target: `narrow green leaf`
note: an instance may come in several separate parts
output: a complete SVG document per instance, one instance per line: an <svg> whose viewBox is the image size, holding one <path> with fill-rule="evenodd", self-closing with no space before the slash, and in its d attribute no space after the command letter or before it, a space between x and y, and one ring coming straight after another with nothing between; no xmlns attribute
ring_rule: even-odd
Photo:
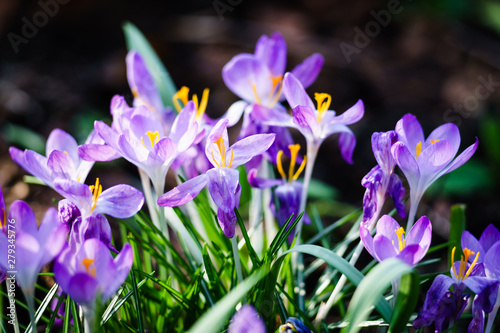
<svg viewBox="0 0 500 333"><path fill-rule="evenodd" d="M261 268L242 282L208 311L197 321L189 331L191 333L198 333L219 332L226 323L234 311L235 307L240 301L267 273L265 269Z"/></svg>
<svg viewBox="0 0 500 333"><path fill-rule="evenodd" d="M143 323L142 311L141 310L139 298L137 283L134 272L134 268L130 271L131 275L132 283L134 298L136 305L137 316L139 333L140 332L144 332Z"/></svg>
<svg viewBox="0 0 500 333"><path fill-rule="evenodd" d="M52 300L59 286L56 282L45 297L35 313L34 323L35 327L38 322L42 316L45 310ZM30 323L26 331L30 332L32 329L31 323Z"/></svg>
<svg viewBox="0 0 500 333"><path fill-rule="evenodd" d="M128 50L136 50L143 57L159 91L164 105L172 107L175 110L172 99L173 95L178 91L174 84L170 75L156 53L153 48L139 29L135 25L130 22L125 22L122 27L125 37Z"/></svg>
<svg viewBox="0 0 500 333"><path fill-rule="evenodd" d="M453 248L456 247L456 253L462 253L461 242L462 233L464 232L466 225L465 211L466 207L464 204L456 204L451 207L450 216L450 230L449 234L448 257L448 268L450 268L452 263L451 253Z"/></svg>
<svg viewBox="0 0 500 333"><path fill-rule="evenodd" d="M400 285L391 319L388 333L395 333L402 332L406 326L414 310L418 300L420 291L420 280L417 274L410 273L411 274L402 275Z"/></svg>
<svg viewBox="0 0 500 333"><path fill-rule="evenodd" d="M235 208L234 211L236 215L239 226L245 240L245 243L247 247L253 266L254 267L260 267L261 263L259 259L257 254L252 246L250 239L247 233L246 228L237 208Z"/></svg>
<svg viewBox="0 0 500 333"><path fill-rule="evenodd" d="M77 305L73 300L68 297L68 298L67 302L71 301L71 311L73 319L74 331L76 333L78 333L83 332L79 314L79 311ZM65 312L68 313L70 312Z"/></svg>
<svg viewBox="0 0 500 333"><path fill-rule="evenodd" d="M72 301L69 295L66 297L65 312L63 324L63 332L66 333L70 332L70 323L71 315L69 315L71 312L71 305ZM73 311L72 316L75 317L75 313ZM79 319L74 319L74 321L78 320Z"/></svg>
<svg viewBox="0 0 500 333"><path fill-rule="evenodd" d="M348 326L342 329L341 333L349 332L347 333L357 332L362 328L358 325L368 317L371 307L378 302L384 301L381 294L390 286L392 281L399 279L402 275L410 273L416 274L412 267L395 258L389 258L376 266L368 273L358 286L351 299L345 319L345 321L349 323ZM392 309L389 307L388 317L382 315L386 321L390 322L391 312Z"/></svg>

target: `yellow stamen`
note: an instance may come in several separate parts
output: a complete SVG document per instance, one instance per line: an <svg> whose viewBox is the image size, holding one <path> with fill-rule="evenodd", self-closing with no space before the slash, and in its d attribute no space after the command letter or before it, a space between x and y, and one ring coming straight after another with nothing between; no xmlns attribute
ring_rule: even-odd
<svg viewBox="0 0 500 333"><path fill-rule="evenodd" d="M139 96L138 90L135 88L134 89L133 87L132 92L134 98L138 98Z"/></svg>
<svg viewBox="0 0 500 333"><path fill-rule="evenodd" d="M220 167L219 163L217 162L214 156L213 151L213 149L211 152L212 158L214 162L217 166L218 167Z"/></svg>
<svg viewBox="0 0 500 333"><path fill-rule="evenodd" d="M195 118L195 120L199 120L203 115L205 113L208 101L209 91L208 87L207 89L206 87L203 92L200 104L199 106L197 102L195 102L197 107L197 112ZM195 96L197 100L197 96L196 95L193 95L193 100Z"/></svg>
<svg viewBox="0 0 500 333"><path fill-rule="evenodd" d="M90 265L94 264L94 262L96 262L92 259L86 258L82 260L82 263L85 267L86 272L91 274L94 278L96 275L96 269L95 264L94 267L90 268Z"/></svg>
<svg viewBox="0 0 500 333"><path fill-rule="evenodd" d="M97 201L99 197L102 192L102 186L99 182L99 178L96 178L96 180L95 185L90 185L89 188L92 194L92 203L91 212L95 209L97 202Z"/></svg>
<svg viewBox="0 0 500 333"><path fill-rule="evenodd" d="M258 95L255 84L252 84L252 87L254 94L257 104L261 104L261 101Z"/></svg>
<svg viewBox="0 0 500 333"><path fill-rule="evenodd" d="M221 163L220 165L216 162L214 157L213 154L213 150L212 152L212 156L214 161L217 165L218 166L222 167L226 167L226 152L224 142L222 134L221 137L215 141L218 147L220 155L221 155ZM231 167L231 166L233 159L233 151L231 148L231 155L229 163L227 167Z"/></svg>
<svg viewBox="0 0 500 333"><path fill-rule="evenodd" d="M65 150L62 152L67 155L69 155L69 153Z"/></svg>
<svg viewBox="0 0 500 333"><path fill-rule="evenodd" d="M404 228L402 227L398 228L400 229L395 229L395 231L398 237L399 252L400 252L404 249L406 244L405 243L405 239L403 238L403 234L405 234Z"/></svg>
<svg viewBox="0 0 500 333"><path fill-rule="evenodd" d="M416 157L418 158L419 156L422 152L422 143L421 140L418 144L417 142L416 149Z"/></svg>
<svg viewBox="0 0 500 333"><path fill-rule="evenodd" d="M159 132L157 131L153 132L149 131L144 134L149 137L151 144L151 146L154 147L155 145L159 140ZM143 137L141 137L141 141L144 147L147 148L145 145L144 140L143 142Z"/></svg>
<svg viewBox="0 0 500 333"><path fill-rule="evenodd" d="M432 140L431 138L431 144L432 144L436 143L440 141L439 139L435 140Z"/></svg>
<svg viewBox="0 0 500 333"><path fill-rule="evenodd" d="M291 179L293 181L297 180L300 175L304 169L306 165L307 161L307 155L305 155L301 164Z"/></svg>
<svg viewBox="0 0 500 333"><path fill-rule="evenodd" d="M288 147L290 151L291 155L291 158L289 168L289 178L290 180L293 176L293 172L294 173L297 155L299 150L300 150L300 145L298 144L294 144L296 145L289 145Z"/></svg>
<svg viewBox="0 0 500 333"><path fill-rule="evenodd" d="M282 85L281 84L283 77L282 75L279 76L275 76L277 77L271 76L270 78L272 82L272 87L269 93L268 99L271 100L271 105L268 106L271 107L275 105L278 101L281 94ZM279 85L277 92L276 89L278 86Z"/></svg>
<svg viewBox="0 0 500 333"><path fill-rule="evenodd" d="M278 171L284 180L286 180L286 176L284 171L283 168L281 160L282 154L283 156L283 152L281 149L277 154L277 167Z"/></svg>
<svg viewBox="0 0 500 333"><path fill-rule="evenodd" d="M462 256L461 257L459 270L458 274L457 274L454 262L454 258L456 247L454 247L451 254L452 268L455 276L458 280L462 281L468 277L471 273L479 257L479 251L477 254L469 249L465 248L463 250L464 255ZM475 258L472 263L469 267L467 270L467 264L469 259L471 255L473 255L476 254Z"/></svg>
<svg viewBox="0 0 500 333"><path fill-rule="evenodd" d="M174 105L174 106L179 113L188 102L189 100L188 101L189 88L185 86L183 86L174 94L172 98ZM180 105L179 100L183 103L183 106Z"/></svg>
<svg viewBox="0 0 500 333"><path fill-rule="evenodd" d="M318 112L317 121L321 122L325 112L329 109L331 102L331 95L326 93L315 93L315 99L317 103L317 108Z"/></svg>

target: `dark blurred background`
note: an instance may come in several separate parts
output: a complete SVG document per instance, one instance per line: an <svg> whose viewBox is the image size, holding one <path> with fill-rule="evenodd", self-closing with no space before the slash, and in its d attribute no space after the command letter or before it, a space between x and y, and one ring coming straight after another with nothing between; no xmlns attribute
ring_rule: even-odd
<svg viewBox="0 0 500 333"><path fill-rule="evenodd" d="M41 216L56 195L53 191L37 185L27 185L22 182L23 171L9 159L8 149L10 145L44 151L44 141L53 128L63 128L82 142L92 128L94 119L109 119L109 103L114 94L131 97L126 78L125 64L126 46L120 25L130 20L146 35L170 72L177 86L186 85L199 94L205 86L211 88L207 114L215 118L221 116L237 98L225 87L221 77L221 69L235 54L252 51L260 35L281 31L288 44L288 70L312 53L321 52L326 59L324 68L309 92L327 92L332 94L332 108L341 113L361 98L365 103L365 117L352 127L357 138L353 167L341 160L336 136L331 137L323 144L313 176L336 189L333 193L336 206L317 202L332 219L361 205L364 191L360 184L361 179L375 164L369 138L374 131L389 131L406 112L418 116L427 136L435 127L446 122L454 122L459 126L462 137L461 152L479 136L480 144L477 153L465 166L444 178L429 190L420 207L419 215L427 214L433 223L436 236L433 244L447 238L450 204L466 202L468 225L478 237L487 224L500 222L499 194L500 146L500 3L486 0L398 1L361 0L348 2L327 0L265 1L235 0L194 1L54 0L30 1L11 0L0 2L0 123L2 136L0 140L0 183L8 205L15 199L28 200ZM94 174L99 174L105 187L122 181L139 185L133 168L121 161L108 165L97 165Z"/></svg>

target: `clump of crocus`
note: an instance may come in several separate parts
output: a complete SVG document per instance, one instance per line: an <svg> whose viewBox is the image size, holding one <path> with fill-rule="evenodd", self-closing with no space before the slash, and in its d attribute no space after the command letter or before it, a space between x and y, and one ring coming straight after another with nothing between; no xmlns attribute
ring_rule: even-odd
<svg viewBox="0 0 500 333"><path fill-rule="evenodd" d="M234 237L236 222L236 216L233 210L238 207L242 187L239 183L239 172L234 168L246 163L255 156L261 154L268 149L275 139L275 134L258 134L242 139L229 147L227 129L228 119L221 119L214 127L208 136L205 150L205 154L214 167L203 174L186 181L163 195L157 201L158 205L170 207L183 205L196 197L206 185L210 194L218 208L217 213L218 220L224 234L229 238Z"/></svg>
<svg viewBox="0 0 500 333"><path fill-rule="evenodd" d="M266 329L263 320L259 316L257 312L252 305L243 305L239 311L234 315L229 326L228 333L265 333Z"/></svg>
<svg viewBox="0 0 500 333"><path fill-rule="evenodd" d="M363 200L363 224L366 226L373 226L380 214L381 210L387 196L391 197L400 216L405 217L405 209L403 201L405 192L400 179L394 172L395 162L391 152L391 147L397 140L397 135L395 131L389 131L384 133L373 133L371 140L373 153L378 164L363 178L361 183L366 189Z"/></svg>
<svg viewBox="0 0 500 333"><path fill-rule="evenodd" d="M449 123L442 125L434 130L426 139L420 124L414 116L410 114L406 114L397 124L395 130L398 136L398 141L391 148L392 153L397 164L406 176L410 189L410 210L408 224L409 228L413 223L418 205L426 189L441 176L450 172L461 166L471 158L477 148L478 140L462 152L459 156L455 158L460 146L460 134L458 128L455 124Z"/></svg>
<svg viewBox="0 0 500 333"><path fill-rule="evenodd" d="M54 272L55 278L65 293L67 294L84 309L84 313L89 324L92 328L95 308L97 299L104 303L112 296L124 282L131 268L133 261L133 252L130 244L125 244L119 254L114 259L111 255L106 245L97 239L87 239L76 252L68 246L60 255L54 265Z"/></svg>
<svg viewBox="0 0 500 333"><path fill-rule="evenodd" d="M372 237L367 227L361 224L359 229L361 240L366 249L376 260L380 262L388 258L396 257L411 266L415 265L424 257L430 246L432 234L432 226L430 220L424 216L418 220L405 237L405 230L393 218L388 215L384 215L378 221L376 227L376 235Z"/></svg>
<svg viewBox="0 0 500 333"><path fill-rule="evenodd" d="M474 252L464 247L462 259L453 263L450 272L451 277L446 275L438 275L433 282L428 292L422 309L413 323L415 328L421 328L435 323L436 332L441 332L448 329L458 319L468 303L469 296L463 292L468 288L476 294L473 304L473 320L469 328L468 332L482 332L484 325L484 312L489 313L492 309L496 300L500 281L486 277L483 263L478 263L479 253ZM453 248L451 256L453 262L456 248ZM472 264L468 261L473 257ZM448 290L452 287L452 291Z"/></svg>
<svg viewBox="0 0 500 333"><path fill-rule="evenodd" d="M303 188L303 183L297 180L304 169L307 162L307 156L304 157L297 170L295 170L295 166L299 161L299 157L298 153L300 149L300 144L289 145L291 159L288 171L288 177L283 168L282 161L283 150L279 151L276 159L278 171L282 179L266 179L257 177L258 169L251 169L248 174L248 180L251 186L258 188L267 188L276 186L274 191L274 195L277 200L278 208L272 199L270 204L281 227L287 220L291 216L297 217L299 213L301 195ZM294 233L291 233L288 240L290 243L293 241ZM311 223L306 216L305 223Z"/></svg>

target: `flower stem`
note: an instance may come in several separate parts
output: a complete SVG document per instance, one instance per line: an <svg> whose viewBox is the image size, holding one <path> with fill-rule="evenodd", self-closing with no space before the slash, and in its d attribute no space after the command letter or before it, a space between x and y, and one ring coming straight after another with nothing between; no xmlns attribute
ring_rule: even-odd
<svg viewBox="0 0 500 333"><path fill-rule="evenodd" d="M421 195L417 196L415 193L411 192L410 195L410 208L407 225L406 230L409 231L413 225L415 220L415 218L420 201L422 196Z"/></svg>

